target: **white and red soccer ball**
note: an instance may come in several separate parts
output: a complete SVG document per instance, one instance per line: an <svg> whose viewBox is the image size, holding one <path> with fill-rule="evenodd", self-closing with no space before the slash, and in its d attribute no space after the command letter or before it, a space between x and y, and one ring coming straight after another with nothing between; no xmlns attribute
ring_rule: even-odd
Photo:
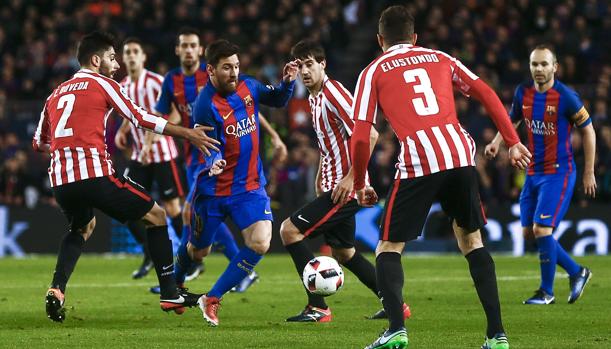
<svg viewBox="0 0 611 349"><path fill-rule="evenodd" d="M304 268L302 278L305 288L311 293L323 296L327 296L335 294L344 284L344 274L342 269L336 260L330 257L320 256L309 261Z"/></svg>

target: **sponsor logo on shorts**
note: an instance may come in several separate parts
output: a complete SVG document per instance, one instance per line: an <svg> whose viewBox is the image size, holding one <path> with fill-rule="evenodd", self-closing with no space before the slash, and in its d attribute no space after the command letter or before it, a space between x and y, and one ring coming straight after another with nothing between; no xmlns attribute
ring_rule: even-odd
<svg viewBox="0 0 611 349"><path fill-rule="evenodd" d="M303 217L301 216L303 215L298 215L297 218L307 223L310 223L310 221L309 221Z"/></svg>
<svg viewBox="0 0 611 349"><path fill-rule="evenodd" d="M264 210L264 213L267 214L272 214L272 212L267 210L268 209Z"/></svg>
<svg viewBox="0 0 611 349"><path fill-rule="evenodd" d="M540 219L547 219L552 217L552 215L547 215L541 214L540 217Z"/></svg>

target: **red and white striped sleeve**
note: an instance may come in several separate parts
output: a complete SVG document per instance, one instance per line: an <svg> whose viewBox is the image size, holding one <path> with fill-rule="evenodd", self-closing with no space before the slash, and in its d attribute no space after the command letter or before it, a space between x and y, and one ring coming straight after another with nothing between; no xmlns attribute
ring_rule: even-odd
<svg viewBox="0 0 611 349"><path fill-rule="evenodd" d="M373 62L362 71L358 79L354 96L353 109L353 118L356 120L366 121L375 125L376 120L378 105L377 90L375 84L375 73L378 67L377 60Z"/></svg>
<svg viewBox="0 0 611 349"><path fill-rule="evenodd" d="M36 130L33 137L32 145L34 150L37 151L44 152L48 151L50 145L51 139L49 134L50 124L49 116L47 110L47 104L53 93L47 99L45 103L41 112L39 122Z"/></svg>
<svg viewBox="0 0 611 349"><path fill-rule="evenodd" d="M108 101L118 113L131 122L137 127L151 130L158 134L162 134L168 121L164 119L151 114L134 103L127 95L124 89L115 81L106 77L97 74L81 73L93 79L97 82Z"/></svg>
<svg viewBox="0 0 611 349"><path fill-rule="evenodd" d="M337 81L329 79L325 86L326 90L325 96L335 110L337 115L341 120L345 127L350 136L355 125L354 124L352 105L353 101L351 93L345 89L343 85Z"/></svg>

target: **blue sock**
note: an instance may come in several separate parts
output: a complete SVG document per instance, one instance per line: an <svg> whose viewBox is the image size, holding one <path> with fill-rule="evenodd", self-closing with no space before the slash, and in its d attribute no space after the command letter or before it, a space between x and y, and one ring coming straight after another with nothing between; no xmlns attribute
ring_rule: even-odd
<svg viewBox="0 0 611 349"><path fill-rule="evenodd" d="M239 284L241 280L242 280L254 270L254 268L263 257L263 256L256 253L248 247L244 247L239 252L230 262L224 272L216 282L212 288L207 294L207 296L220 298L233 287Z"/></svg>
<svg viewBox="0 0 611 349"><path fill-rule="evenodd" d="M174 271L176 282L179 286L185 282L185 278L186 274L190 267L193 262L188 254L186 241L185 243L184 238L178 249L175 263L174 267Z"/></svg>
<svg viewBox="0 0 611 349"><path fill-rule="evenodd" d="M557 263L571 276L577 275L581 269L580 265L575 262L570 256L563 248L556 239L556 247Z"/></svg>
<svg viewBox="0 0 611 349"><path fill-rule="evenodd" d="M539 253L541 277L541 283L540 288L544 290L547 294L553 295L553 286L556 268L557 257L556 248L556 241L552 235L548 235L548 236L537 238L536 241Z"/></svg>
<svg viewBox="0 0 611 349"><path fill-rule="evenodd" d="M228 259L231 261L238 253L239 249L232 233L228 227L225 223L221 223L218 228L214 240L216 247L220 249L226 257Z"/></svg>

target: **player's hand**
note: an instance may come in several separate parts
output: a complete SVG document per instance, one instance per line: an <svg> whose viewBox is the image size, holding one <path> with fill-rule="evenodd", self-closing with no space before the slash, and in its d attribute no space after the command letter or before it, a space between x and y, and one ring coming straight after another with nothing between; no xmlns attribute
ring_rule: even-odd
<svg viewBox="0 0 611 349"><path fill-rule="evenodd" d="M596 179L593 171L585 171L583 175L583 181L584 191L586 195L590 197L595 198L595 196L597 188Z"/></svg>
<svg viewBox="0 0 611 349"><path fill-rule="evenodd" d="M331 196L334 204L340 203L344 203L348 201L353 191L354 181L353 177L350 173L342 179L337 185L334 189Z"/></svg>
<svg viewBox="0 0 611 349"><path fill-rule="evenodd" d="M138 162L145 166L150 164L152 161L150 154L152 148L144 146L138 156Z"/></svg>
<svg viewBox="0 0 611 349"><path fill-rule="evenodd" d="M283 71L283 81L286 83L294 81L297 77L299 70L300 60L296 60L289 62L284 66Z"/></svg>
<svg viewBox="0 0 611 349"><path fill-rule="evenodd" d="M214 127L202 125L197 125L192 129L187 129L187 137L190 142L197 147L208 156L211 156L210 149L218 152L220 150L214 145L218 145L221 143L215 139L208 136L204 131L209 131L214 130Z"/></svg>
<svg viewBox="0 0 611 349"><path fill-rule="evenodd" d="M117 148L121 150L125 150L127 147L127 134L120 130L116 133L114 141L117 147Z"/></svg>
<svg viewBox="0 0 611 349"><path fill-rule="evenodd" d="M215 176L219 175L223 172L224 168L226 165L226 160L222 159L218 159L220 160L216 160L213 165L210 169L208 173L209 176Z"/></svg>
<svg viewBox="0 0 611 349"><path fill-rule="evenodd" d="M493 141L486 145L484 152L485 156L489 159L494 159L498 153L499 149L499 145L495 142Z"/></svg>
<svg viewBox="0 0 611 349"><path fill-rule="evenodd" d="M512 166L521 169L526 169L531 160L532 155L528 150L522 143L518 142L509 149L509 155Z"/></svg>
<svg viewBox="0 0 611 349"><path fill-rule="evenodd" d="M376 202L377 204L378 198L377 194L375 191L372 187L365 187L361 189L356 191L357 199L357 201L360 206L367 207L372 207Z"/></svg>
<svg viewBox="0 0 611 349"><path fill-rule="evenodd" d="M284 163L286 160L288 156L288 151L286 146L280 137L272 137L271 142L274 150L274 154L276 158L279 163Z"/></svg>

